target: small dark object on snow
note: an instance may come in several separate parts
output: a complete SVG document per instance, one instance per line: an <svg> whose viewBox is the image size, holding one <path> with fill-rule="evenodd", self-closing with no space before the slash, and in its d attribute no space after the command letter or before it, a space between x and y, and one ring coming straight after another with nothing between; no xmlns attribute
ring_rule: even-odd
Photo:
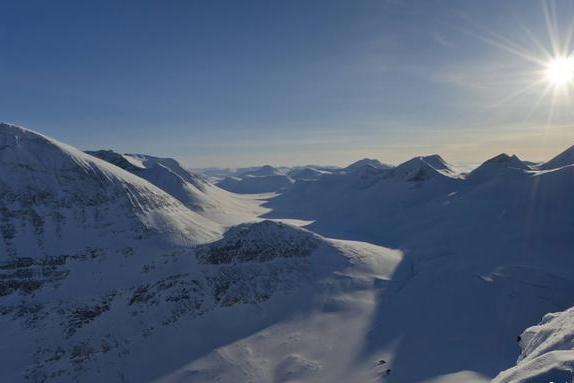
<svg viewBox="0 0 574 383"><path fill-rule="evenodd" d="M387 369L386 372L386 374L387 376L391 374L391 369Z"/></svg>
<svg viewBox="0 0 574 383"><path fill-rule="evenodd" d="M378 366L384 365L386 362L386 361L381 359L381 361L380 359L377 363Z"/></svg>
<svg viewBox="0 0 574 383"><path fill-rule="evenodd" d="M517 336L516 341L519 342L521 341L521 336L519 336L521 335Z"/></svg>

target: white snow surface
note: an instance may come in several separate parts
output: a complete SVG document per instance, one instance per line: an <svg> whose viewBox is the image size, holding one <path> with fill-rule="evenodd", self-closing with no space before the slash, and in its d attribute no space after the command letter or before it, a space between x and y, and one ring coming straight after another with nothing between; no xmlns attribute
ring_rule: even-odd
<svg viewBox="0 0 574 383"><path fill-rule="evenodd" d="M574 319L574 287L572 250L574 241L574 165L541 168L504 154L487 161L468 175L461 174L437 155L416 157L396 167L384 169L365 164L352 171L334 171L293 182L279 194L237 195L224 191L180 166L175 160L141 155L99 154L105 161L28 130L4 124L0 125L0 336L0 381L21 383L80 382L381 382L386 383L523 382L538 383L571 379ZM284 174L245 174L241 180L288 176Z"/></svg>
<svg viewBox="0 0 574 383"><path fill-rule="evenodd" d="M525 330L520 337L520 346L522 351L515 366L501 373L494 379L492 383L517 383L554 382L559 383L563 382L570 383L574 377L574 307L562 312L550 313L545 315L540 323Z"/></svg>
<svg viewBox="0 0 574 383"><path fill-rule="evenodd" d="M572 165L544 171L535 171L513 156L502 155L488 161L466 177L425 158L415 158L388 171L324 176L315 182L297 184L289 191L270 200L267 206L272 209L269 217L286 217L314 221L307 228L326 236L372 242L383 246L404 249L407 255L399 270L413 275L395 294L386 293L380 300L378 313L373 321L372 350L382 350L394 344L392 378L400 382L422 382L464 372L490 379L515 363L519 351L515 339L524 329L536 323L546 313L565 309L574 303L574 279L569 271L573 268L574 230L574 169Z"/></svg>
<svg viewBox="0 0 574 383"><path fill-rule="evenodd" d="M218 238L222 231L219 225L191 211L174 198L150 183L106 162L88 155L72 147L28 130L12 125L0 124L0 207L2 211L2 238L0 260L19 256L36 258L57 253L70 253L88 247L98 247L103 243L107 246L130 246L119 242L146 240L165 242L176 245L187 245L207 242Z"/></svg>
<svg viewBox="0 0 574 383"><path fill-rule="evenodd" d="M242 196L228 192L212 184L200 176L189 171L181 166L175 159L155 157L141 154L122 154L108 150L90 151L88 153L118 166L150 182L177 199L194 212L210 220L226 226L232 225L248 221L255 221L256 217L266 211L258 200L246 198Z"/></svg>
<svg viewBox="0 0 574 383"><path fill-rule="evenodd" d="M6 368L0 369L0 381L19 382L143 382L147 381L184 382L290 381L309 378L313 381L329 381L336 376L346 376L353 381L376 378L379 374L376 364L382 353L362 355L378 295L385 290L402 258L400 252L365 243L327 239L305 230L276 222L265 221L232 228L220 240L193 250L163 251L143 249L117 254L99 254L93 257L57 259L52 262L51 274L43 271L40 264L3 264L3 276L17 280L13 271L39 273L36 280L43 285L31 293L25 290L10 293L2 299L0 322L3 338L0 350ZM334 352L344 347L346 352Z"/></svg>

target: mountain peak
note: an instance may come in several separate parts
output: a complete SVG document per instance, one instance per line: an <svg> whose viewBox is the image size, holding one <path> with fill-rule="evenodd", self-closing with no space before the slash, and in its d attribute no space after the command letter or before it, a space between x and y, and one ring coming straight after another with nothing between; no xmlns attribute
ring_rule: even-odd
<svg viewBox="0 0 574 383"><path fill-rule="evenodd" d="M241 175L243 177L263 177L281 175L285 175L280 170L270 165L263 165L257 169L246 172Z"/></svg>
<svg viewBox="0 0 574 383"><path fill-rule="evenodd" d="M515 155L509 155L505 153L502 153L487 160L477 168L472 171L469 175L469 178L473 179L482 178L489 178L509 169L520 170L530 170L530 167L521 160Z"/></svg>
<svg viewBox="0 0 574 383"><path fill-rule="evenodd" d="M397 166L396 168L392 169L390 174L392 178L399 179L406 181L423 181L437 176L450 177L454 175L455 173L444 159L437 154L415 157Z"/></svg>
<svg viewBox="0 0 574 383"><path fill-rule="evenodd" d="M419 159L430 165L436 169L443 170L447 170L451 171L450 165L439 155L437 154L434 154L430 155L419 157Z"/></svg>
<svg viewBox="0 0 574 383"><path fill-rule="evenodd" d="M388 169L392 167L392 166L385 164L380 161L376 159L363 158L363 159L354 162L346 167L345 169L349 170L353 170L361 168L366 165L373 166L371 167L382 169Z"/></svg>
<svg viewBox="0 0 574 383"><path fill-rule="evenodd" d="M567 149L562 152L550 160L544 163L540 167L540 169L547 170L554 169L574 164L574 144Z"/></svg>

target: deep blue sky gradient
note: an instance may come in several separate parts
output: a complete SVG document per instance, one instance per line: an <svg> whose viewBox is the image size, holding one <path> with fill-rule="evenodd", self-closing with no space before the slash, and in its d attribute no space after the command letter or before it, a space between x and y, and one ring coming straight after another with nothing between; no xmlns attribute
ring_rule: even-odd
<svg viewBox="0 0 574 383"><path fill-rule="evenodd" d="M7 0L0 2L0 120L20 124L85 149L111 148L126 152L140 152L177 157L190 166L234 166L264 163L281 164L325 163L341 165L364 156L376 157L388 162L399 162L418 154L439 152L453 162L466 163L478 162L505 149L538 160L574 142L571 121L562 104L550 125L546 123L550 100L543 99L534 111L540 90L533 91L507 102L500 102L532 80L523 73L533 70L530 63L484 40L501 35L535 53L539 50L524 31L524 27L549 47L542 3L536 0L441 1L437 0L405 1L298 0L280 1L43 1ZM559 27L565 30L572 21L572 0L557 0Z"/></svg>

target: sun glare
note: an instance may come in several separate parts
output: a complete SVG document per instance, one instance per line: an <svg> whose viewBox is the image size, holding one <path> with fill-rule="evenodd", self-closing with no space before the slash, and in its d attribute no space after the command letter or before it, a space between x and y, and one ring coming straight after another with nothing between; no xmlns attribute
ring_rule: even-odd
<svg viewBox="0 0 574 383"><path fill-rule="evenodd" d="M562 86L574 83L574 57L556 57L547 64L545 74L546 80L550 83L555 86Z"/></svg>

